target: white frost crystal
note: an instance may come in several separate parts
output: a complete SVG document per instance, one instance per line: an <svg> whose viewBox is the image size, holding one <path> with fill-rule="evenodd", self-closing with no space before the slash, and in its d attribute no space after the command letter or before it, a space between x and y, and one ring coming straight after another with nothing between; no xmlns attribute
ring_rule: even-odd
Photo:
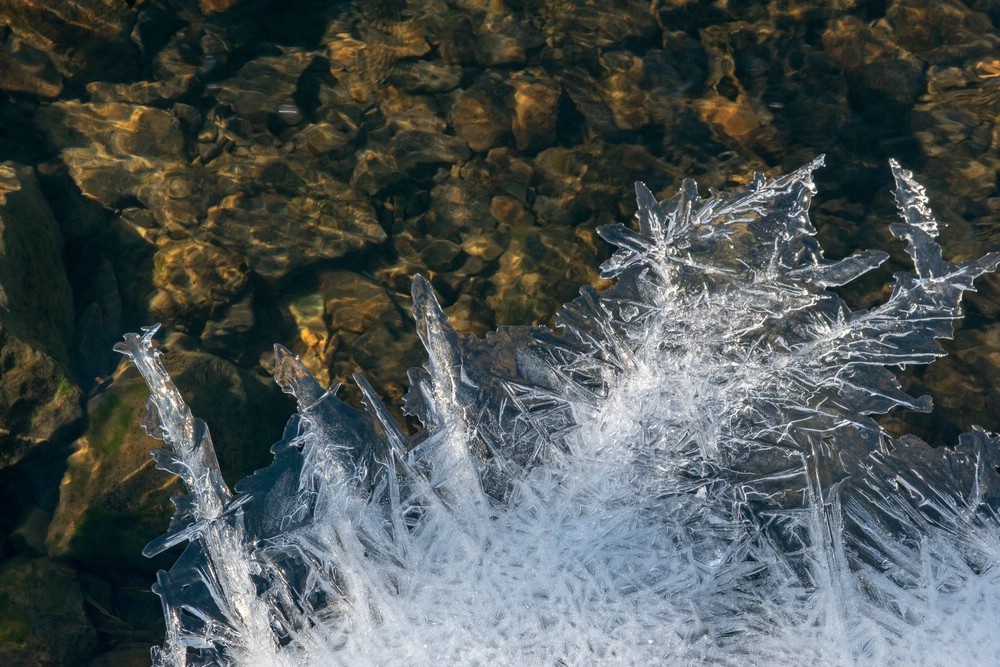
<svg viewBox="0 0 1000 667"><path fill-rule="evenodd" d="M620 224L602 228L602 236L619 248L603 269L617 284L602 294L587 288L560 313L561 336L543 328L506 328L480 339L453 330L423 277L413 280L414 314L430 361L412 374L406 407L426 428L407 439L360 375L366 410L355 410L321 387L292 354L278 347L275 380L299 402L284 439L274 446L275 462L229 490L222 481L206 427L192 416L160 364L149 330L120 344L151 386L149 431L172 447L155 453L159 466L181 477L188 487L167 535L146 548L150 555L186 539L187 551L157 583L169 626L165 646L153 652L161 665L390 665L789 664L1000 665L1000 456L997 438L977 428L952 449L933 449L914 437L893 438L868 416L899 406L928 411L929 400L906 396L886 366L929 363L944 352L934 339L950 337L963 292L1000 262L997 254L957 265L943 259L925 194L909 173L892 162L902 222L890 227L913 259L916 274L897 274L890 299L875 309L852 312L829 287L843 285L884 262L886 254L869 250L833 263L824 259L807 214L818 160L786 176L701 199L692 180L663 203L638 184L638 232Z"/></svg>

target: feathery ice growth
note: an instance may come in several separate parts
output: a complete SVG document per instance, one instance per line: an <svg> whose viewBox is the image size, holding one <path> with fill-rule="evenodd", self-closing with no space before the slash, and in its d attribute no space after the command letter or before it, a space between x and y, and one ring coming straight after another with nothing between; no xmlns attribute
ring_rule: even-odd
<svg viewBox="0 0 1000 667"><path fill-rule="evenodd" d="M413 280L413 312L429 360L411 373L405 409L422 421L423 431L407 437L359 374L364 410L353 409L317 383L295 356L278 346L274 378L299 404L282 440L273 446L274 463L229 489L221 477L206 424L193 417L159 361L151 328L116 347L130 357L152 389L145 429L171 447L153 452L159 467L181 477L187 488L166 535L147 546L147 556L187 541L182 557L155 584L168 621L165 643L152 651L156 665L454 665L1000 664L1000 449L997 437L977 428L950 448L933 449L915 437L893 438L869 416L898 407L927 411L931 402L905 394L888 367L929 363L945 353L935 339L951 337L963 292L1000 263L1000 253L957 264L943 258L924 190L893 161L900 221L889 229L905 243L916 272L896 274L891 296L880 307L853 311L832 291L885 262L887 254L868 250L835 262L824 259L808 214L818 160L773 181L758 174L747 186L703 199L690 179L672 199L659 202L638 184L638 230L619 224L599 230L618 250L602 269L616 284L602 293L588 287L558 315L559 334L545 328L505 327L481 339L452 328L424 278Z"/></svg>

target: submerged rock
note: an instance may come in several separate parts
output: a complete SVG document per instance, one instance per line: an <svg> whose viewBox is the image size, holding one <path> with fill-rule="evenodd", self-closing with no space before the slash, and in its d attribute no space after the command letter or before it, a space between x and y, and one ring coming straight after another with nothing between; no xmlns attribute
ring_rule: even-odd
<svg viewBox="0 0 1000 667"><path fill-rule="evenodd" d="M52 443L75 428L82 415L79 390L70 378L69 347L73 329L71 291L62 262L63 240L51 211L41 194L32 168L4 162L0 167L0 426L0 469L17 463L35 447Z"/></svg>
<svg viewBox="0 0 1000 667"><path fill-rule="evenodd" d="M0 45L0 90L25 93L42 98L55 98L61 93L63 86L62 79L51 64L44 52L28 44L13 34L9 34Z"/></svg>
<svg viewBox="0 0 1000 667"><path fill-rule="evenodd" d="M123 201L135 197L144 181L171 165L180 166L185 160L184 139L178 119L166 110L125 103L83 103L70 101L56 103L39 110L36 120L52 142L61 149L62 158L69 168L71 176L83 194L96 200L108 208L119 208Z"/></svg>
<svg viewBox="0 0 1000 667"><path fill-rule="evenodd" d="M60 74L66 77L105 77L115 79L134 71L137 48L127 37L136 19L127 0L75 0L71 2L50 2L46 0L0 0L0 13L4 18L4 22L15 34L38 50L46 54Z"/></svg>
<svg viewBox="0 0 1000 667"><path fill-rule="evenodd" d="M43 557L22 557L0 563L0 663L13 667L42 665L63 666L79 665L80 657L89 655L97 644L97 634L89 622L85 609L85 602L73 566Z"/></svg>

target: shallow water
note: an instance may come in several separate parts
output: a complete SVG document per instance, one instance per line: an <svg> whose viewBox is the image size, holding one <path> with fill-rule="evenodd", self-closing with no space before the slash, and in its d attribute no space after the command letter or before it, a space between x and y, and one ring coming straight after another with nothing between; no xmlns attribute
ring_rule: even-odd
<svg viewBox="0 0 1000 667"><path fill-rule="evenodd" d="M748 180L755 169L780 174L826 152L813 218L828 256L842 257L861 247L891 250L890 266L844 296L860 307L879 301L891 272L907 264L901 246L890 239L889 156L914 169L942 223L946 257L968 258L999 247L997 193L1000 12L991 2L768 3L738 9L684 2L367 2L327 3L187 2L182 10L152 0L87 14L90 2L69 3L43 21L42 2L5 16L1 86L11 97L1 111L0 158L31 167L66 245L47 250L62 262L23 289L48 294L64 281L68 296L37 301L63 313L58 335L43 341L22 332L56 326L29 306L0 318L0 327L26 338L55 362L32 377L84 405L86 416L10 390L0 417L8 431L2 451L31 451L6 457L0 484L11 511L2 522L4 567L10 576L26 560L47 566L49 555L69 559L68 579L83 586L68 621L79 631L76 644L35 637L12 649L10 665L40 654L59 662L159 640L156 601L143 589L152 569L135 548L159 533L168 513L163 478L149 468L150 440L120 425L138 423L142 399L129 370L109 384L118 360L109 350L124 331L161 320L190 400L216 430L224 471L232 480L267 462L287 413L267 387L273 341L287 345L324 381L341 381L360 368L395 410L405 388L405 369L422 361L410 321L409 280L416 271L428 276L457 328L481 334L499 325L543 323L584 284L601 285L596 268L610 252L593 229L633 215L632 181L643 180L662 198L692 175L704 189ZM932 416L889 414L885 426L947 445L974 423L995 429L1000 341L995 277L986 277L964 303L968 317L942 362L903 374L913 393L930 392L938 408ZM27 410L44 426L26 427L12 416ZM67 455L75 450L65 485L58 490ZM57 610L42 608L35 617L49 620Z"/></svg>

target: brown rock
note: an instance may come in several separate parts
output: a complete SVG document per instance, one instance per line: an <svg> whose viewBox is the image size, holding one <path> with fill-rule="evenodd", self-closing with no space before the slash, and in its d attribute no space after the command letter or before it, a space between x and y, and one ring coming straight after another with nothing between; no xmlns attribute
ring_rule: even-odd
<svg viewBox="0 0 1000 667"><path fill-rule="evenodd" d="M823 47L844 70L849 80L861 95L865 93L877 94L889 100L897 110L905 109L915 101L922 90L923 63L896 43L888 25L883 24L867 25L856 17L848 16L833 20L822 36Z"/></svg>
<svg viewBox="0 0 1000 667"><path fill-rule="evenodd" d="M449 180L438 185L431 191L431 204L430 209L422 221L423 231L427 235L435 238L456 239L463 230L475 229L485 226L493 226L489 213L489 202L481 188L470 182Z"/></svg>
<svg viewBox="0 0 1000 667"><path fill-rule="evenodd" d="M128 37L135 19L130 4L125 0L75 0L71 2L52 2L48 0L0 0L0 15L15 34L38 50L47 54L53 64L64 77L99 74L103 77L116 78L131 70L137 50Z"/></svg>
<svg viewBox="0 0 1000 667"><path fill-rule="evenodd" d="M45 53L33 47L11 33L0 46L0 90L25 93L42 98L53 98L58 96L62 90L62 79L50 62Z"/></svg>
<svg viewBox="0 0 1000 667"><path fill-rule="evenodd" d="M501 225L514 226L523 226L530 225L533 221L530 214L526 211L522 202L512 197L504 195L500 195L492 198L490 205L490 211L492 215Z"/></svg>
<svg viewBox="0 0 1000 667"><path fill-rule="evenodd" d="M49 441L71 428L81 417L80 392L67 377L68 347L72 334L72 296L62 263L63 240L50 210L38 189L38 183L30 167L4 163L0 167L0 426L0 468L16 463L35 446Z"/></svg>
<svg viewBox="0 0 1000 667"><path fill-rule="evenodd" d="M324 300L321 294L310 293L287 300L285 305L291 315L297 329L299 340L290 347L300 358L303 363L323 386L329 386L331 382L329 372L332 361L332 353L337 347L337 338L335 334L331 335L324 317Z"/></svg>
<svg viewBox="0 0 1000 667"><path fill-rule="evenodd" d="M226 80L225 84L212 88L213 95L221 102L230 106L238 116L255 119L264 119L271 115L292 126L302 122L303 116L295 101L295 94L299 79L304 71L312 62L316 55L290 48L280 56L266 56L252 60L241 67L236 76Z"/></svg>
<svg viewBox="0 0 1000 667"><path fill-rule="evenodd" d="M474 151L484 151L503 144L510 134L511 118L495 104L490 95L484 91L470 90L459 95L452 106L449 117L456 134Z"/></svg>
<svg viewBox="0 0 1000 667"><path fill-rule="evenodd" d="M1000 50L1000 37L988 14L973 9L968 4L953 0L905 0L891 3L887 8L885 20L892 28L893 37L898 44L932 64L941 64L993 56Z"/></svg>
<svg viewBox="0 0 1000 667"><path fill-rule="evenodd" d="M418 93L438 93L450 91L458 87L461 80L461 68L455 65L450 65L428 60L401 62L395 66L388 78L388 82L405 92L413 94Z"/></svg>
<svg viewBox="0 0 1000 667"><path fill-rule="evenodd" d="M409 172L422 165L442 163L452 164L463 161L469 158L469 151L464 142L456 137L435 132L416 130L407 130L394 135L389 149L398 166L404 173Z"/></svg>
<svg viewBox="0 0 1000 667"><path fill-rule="evenodd" d="M348 271L332 271L319 274L320 291L324 304L324 310L334 331L343 332L362 333L375 326L386 326L393 329L402 327L402 318L385 289L380 285L355 273Z"/></svg>
<svg viewBox="0 0 1000 667"><path fill-rule="evenodd" d="M241 3L244 0L199 0L198 5L201 12L204 16L208 16L223 12Z"/></svg>
<svg viewBox="0 0 1000 667"><path fill-rule="evenodd" d="M559 307L576 296L580 285L599 283L595 261L586 248L575 239L571 231L558 227L513 228L510 243L500 258L497 272L489 278L495 292L485 300L495 312L496 325L551 324L550 319Z"/></svg>
<svg viewBox="0 0 1000 667"><path fill-rule="evenodd" d="M39 110L36 120L52 142L62 150L62 156L81 192L108 207L116 207L122 199L135 195L145 180L169 164L185 163L184 141L177 118L168 111L135 105L115 103L81 103L72 101L55 103Z"/></svg>
<svg viewBox="0 0 1000 667"><path fill-rule="evenodd" d="M46 558L27 558L22 556L0 564L0 644L0 664L11 666L30 665L73 665L92 652L97 645L97 634L87 619L82 592L72 566Z"/></svg>
<svg viewBox="0 0 1000 667"><path fill-rule="evenodd" d="M513 80L514 92L514 115L512 127L516 145L519 150L533 152L551 145L555 142L560 90L553 80L533 77L521 77Z"/></svg>
<svg viewBox="0 0 1000 667"><path fill-rule="evenodd" d="M154 257L153 284L161 291L150 303L151 310L162 318L173 320L183 313L196 312L202 314L208 314L230 301L243 290L248 279L249 266L245 260L230 255L215 245L191 239L187 239L161 247Z"/></svg>
<svg viewBox="0 0 1000 667"><path fill-rule="evenodd" d="M291 270L321 259L332 259L386 240L387 236L379 223L369 202L361 199L344 184L331 179L320 170L292 161L263 161L250 168L240 167L247 190L222 198L217 205L209 207L204 223L199 230L199 238L209 238L232 257L246 257L252 270L269 279L280 279ZM255 192L250 188L254 180L260 186L271 188Z"/></svg>
<svg viewBox="0 0 1000 667"><path fill-rule="evenodd" d="M470 236L463 242L462 248L465 253L470 256L480 258L486 262L491 262L502 254L505 248L500 241L499 235L492 235L481 233Z"/></svg>

